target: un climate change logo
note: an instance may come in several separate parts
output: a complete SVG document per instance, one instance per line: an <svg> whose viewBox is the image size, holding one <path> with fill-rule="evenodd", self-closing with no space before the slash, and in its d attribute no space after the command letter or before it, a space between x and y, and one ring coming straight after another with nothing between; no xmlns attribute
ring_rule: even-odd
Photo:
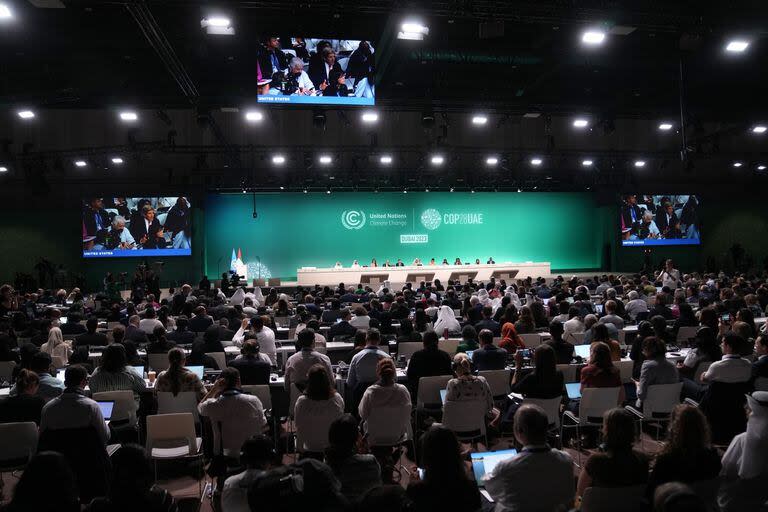
<svg viewBox="0 0 768 512"><path fill-rule="evenodd" d="M366 222L366 218L365 214L361 209L360 211L354 210L350 210L342 212L341 219L342 224L346 229L355 230L360 229L364 226Z"/></svg>
<svg viewBox="0 0 768 512"><path fill-rule="evenodd" d="M442 219L441 215L438 210L430 208L422 212L420 219L421 223L426 229L431 230L437 229L441 225Z"/></svg>

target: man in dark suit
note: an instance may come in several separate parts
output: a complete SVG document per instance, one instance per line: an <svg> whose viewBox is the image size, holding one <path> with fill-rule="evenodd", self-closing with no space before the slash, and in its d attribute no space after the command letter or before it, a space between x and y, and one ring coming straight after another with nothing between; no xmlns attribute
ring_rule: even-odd
<svg viewBox="0 0 768 512"><path fill-rule="evenodd" d="M262 74L262 79L271 79L275 72L282 72L287 68L288 60L285 54L281 49L280 39L275 36L268 36L265 40L257 56L258 63Z"/></svg>
<svg viewBox="0 0 768 512"><path fill-rule="evenodd" d="M637 204L637 199L635 195L628 195L625 199L625 203L621 209L622 220L625 228L630 229L630 233L637 234L638 228L642 218L642 213L640 208Z"/></svg>
<svg viewBox="0 0 768 512"><path fill-rule="evenodd" d="M96 236L97 232L108 229L111 223L108 212L103 207L103 198L94 198L90 200L88 207L83 210L83 224L85 229L85 233L89 236Z"/></svg>
<svg viewBox="0 0 768 512"><path fill-rule="evenodd" d="M674 211L673 205L668 202L664 204L662 209L655 219L656 224L663 237L669 239L681 237L680 222Z"/></svg>
<svg viewBox="0 0 768 512"><path fill-rule="evenodd" d="M184 314L176 318L176 330L166 335L167 339L177 344L192 344L195 340L195 334L188 329L189 324L189 320Z"/></svg>
<svg viewBox="0 0 768 512"><path fill-rule="evenodd" d="M87 346L91 345L96 346L106 346L108 342L106 335L96 332L98 325L98 319L95 317L90 317L86 323L87 332L77 337L73 342L74 347Z"/></svg>
<svg viewBox="0 0 768 512"><path fill-rule="evenodd" d="M483 319L475 324L475 328L478 332L483 329L487 329L491 331L494 336L500 336L500 324L492 319L493 311L491 307L485 306L481 311Z"/></svg>
<svg viewBox="0 0 768 512"><path fill-rule="evenodd" d="M60 326L63 335L78 335L83 334L87 332L86 327L79 323L82 318L80 314L74 313L70 313L67 317L67 323Z"/></svg>
<svg viewBox="0 0 768 512"><path fill-rule="evenodd" d="M337 60L335 51L331 48L327 47L322 50L320 62L309 70L310 79L317 89L321 91L323 95L327 96L346 95L346 87L345 82L346 76Z"/></svg>
<svg viewBox="0 0 768 512"><path fill-rule="evenodd" d="M268 385L270 380L271 365L259 356L259 346L257 340L249 339L242 346L240 356L229 362L229 366L237 369L240 373L240 379L242 384L247 385Z"/></svg>
<svg viewBox="0 0 768 512"><path fill-rule="evenodd" d="M236 333L229 328L229 320L225 317L221 317L218 322L219 324L219 341L231 341Z"/></svg>
<svg viewBox="0 0 768 512"><path fill-rule="evenodd" d="M335 337L352 337L357 333L357 328L353 326L349 323L352 315L349 309L342 310L341 321L332 325L329 331L327 342L333 341Z"/></svg>
<svg viewBox="0 0 768 512"><path fill-rule="evenodd" d="M139 328L140 318L138 315L131 315L128 320L128 324L126 328L125 339L132 341L138 345L141 344L146 344L150 342L145 332Z"/></svg>
<svg viewBox="0 0 768 512"><path fill-rule="evenodd" d="M752 366L752 373L753 379L760 378L768 378L768 335L764 334L760 334L756 340L754 346L757 359Z"/></svg>
<svg viewBox="0 0 768 512"><path fill-rule="evenodd" d="M195 310L195 315L189 322L189 327L191 331L196 332L205 332L207 328L213 324L213 319L209 316L207 314L206 308L203 306L198 306Z"/></svg>
<svg viewBox="0 0 768 512"><path fill-rule="evenodd" d="M137 217L135 221L131 223L130 231L135 240L142 248L151 249L165 248L167 244L164 235L164 229L156 217L156 210L149 204L143 206L140 217Z"/></svg>
<svg viewBox="0 0 768 512"><path fill-rule="evenodd" d="M480 348L474 351L472 355L473 366L479 371L504 369L506 367L507 351L501 348L497 347L493 344L493 334L490 330L484 329L479 334Z"/></svg>
<svg viewBox="0 0 768 512"><path fill-rule="evenodd" d="M342 313L340 309L340 301L337 299L333 299L331 302L331 308L327 310L323 311L320 319L322 323L329 324L334 322L341 317Z"/></svg>
<svg viewBox="0 0 768 512"><path fill-rule="evenodd" d="M412 392L412 396L417 396L419 379L422 377L446 375L452 375L451 360L451 356L445 351L439 350L438 345L438 335L433 331L428 331L423 334L423 349L415 352L412 356L408 364L407 376L409 387Z"/></svg>

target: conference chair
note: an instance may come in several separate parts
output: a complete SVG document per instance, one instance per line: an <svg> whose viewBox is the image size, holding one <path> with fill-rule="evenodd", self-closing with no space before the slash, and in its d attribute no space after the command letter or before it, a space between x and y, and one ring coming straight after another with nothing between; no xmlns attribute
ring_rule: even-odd
<svg viewBox="0 0 768 512"><path fill-rule="evenodd" d="M127 390L115 391L93 393L93 400L100 401L114 401L114 405L109 425L114 435L130 432L133 435L139 435L138 422L137 416L138 406L134 398L133 391Z"/></svg>
<svg viewBox="0 0 768 512"><path fill-rule="evenodd" d="M672 410L680 403L680 397L683 384L682 382L672 384L652 385L648 387L648 394L642 404L642 411L628 404L625 408L638 418L639 430L642 434L642 424L652 422L657 424L657 441L659 438L659 433L662 423L670 422Z"/></svg>
<svg viewBox="0 0 768 512"><path fill-rule="evenodd" d="M558 371L562 372L564 379L564 383L574 383L579 381L577 374L578 365L566 364L557 364L556 367Z"/></svg>
<svg viewBox="0 0 768 512"><path fill-rule="evenodd" d="M402 342L398 344L398 358L405 357L406 360L410 360L411 356L417 351L423 349L423 343L419 342Z"/></svg>
<svg viewBox="0 0 768 512"><path fill-rule="evenodd" d="M584 344L585 336L585 332L577 332L573 333L569 333L565 340L575 345L580 345Z"/></svg>
<svg viewBox="0 0 768 512"><path fill-rule="evenodd" d="M440 391L446 389L448 381L453 377L449 375L438 376L422 377L419 380L416 404L416 408L414 416L414 432L418 431L420 413L427 414L439 414L442 410L442 400L440 395Z"/></svg>
<svg viewBox="0 0 768 512"><path fill-rule="evenodd" d="M11 382L13 374L16 364L14 361L0 361L0 382Z"/></svg>
<svg viewBox="0 0 768 512"><path fill-rule="evenodd" d="M760 377L755 380L754 385L756 391L768 391L768 377Z"/></svg>
<svg viewBox="0 0 768 512"><path fill-rule="evenodd" d="M170 365L167 353L153 354L155 353L148 353L147 356L148 365L150 369L158 373L164 371L168 369Z"/></svg>
<svg viewBox="0 0 768 512"><path fill-rule="evenodd" d="M646 485L639 485L635 486L615 487L587 487L582 498L581 508L581 512L614 512L618 510L625 512L643 512L646 510L644 496L645 498Z"/></svg>
<svg viewBox="0 0 768 512"><path fill-rule="evenodd" d="M503 401L510 392L511 370L506 369L502 370L488 370L478 372L478 375L485 378L489 385L494 401Z"/></svg>
<svg viewBox="0 0 768 512"><path fill-rule="evenodd" d="M226 357L225 352L213 352L205 354L209 356L215 360L218 366L219 370L223 370L223 369L227 368Z"/></svg>
<svg viewBox="0 0 768 512"><path fill-rule="evenodd" d="M560 435L562 440L563 430L575 428L579 444L581 429L585 427L591 427L601 429L604 413L617 406L621 387L613 387L611 388L587 388L583 390L580 402L578 416L572 412L567 410L563 413L561 421ZM578 462L576 466L581 467L581 448L579 445L578 454ZM571 424L566 424L566 418Z"/></svg>
<svg viewBox="0 0 768 512"><path fill-rule="evenodd" d="M180 460L182 459L202 461L202 438L196 436L195 427L195 419L191 413L176 413L174 414L160 414L147 416L146 448L153 463L155 480L158 476L158 460ZM202 481L198 479L199 493L202 497Z"/></svg>
<svg viewBox="0 0 768 512"><path fill-rule="evenodd" d="M523 334L519 335L524 344L526 348L531 349L536 348L542 344L542 337L537 333L530 334Z"/></svg>
<svg viewBox="0 0 768 512"><path fill-rule="evenodd" d="M522 403L525 404L532 404L537 405L545 411L548 419L548 433L556 437L558 441L558 445L562 448L562 444L560 434L561 419L560 410L563 396L559 396L551 399L543 399L525 398Z"/></svg>
<svg viewBox="0 0 768 512"><path fill-rule="evenodd" d="M690 340L695 339L697 331L700 327L692 326L686 327L680 327L677 334L676 341L677 346L681 346L689 344Z"/></svg>
<svg viewBox="0 0 768 512"><path fill-rule="evenodd" d="M462 340L458 339L448 338L450 339L441 339L438 345L440 350L448 353L452 358L456 354L458 346Z"/></svg>
<svg viewBox="0 0 768 512"><path fill-rule="evenodd" d="M198 407L197 392L181 392L175 395L171 392L157 392L158 414L165 415L165 414L188 413L192 414L195 425L200 423L199 415L197 405Z"/></svg>
<svg viewBox="0 0 768 512"><path fill-rule="evenodd" d="M321 457L324 451L329 445L329 430L331 425L340 415L337 410L330 408L325 408L320 412L310 416L295 418L295 429L296 450L297 454L309 454Z"/></svg>
<svg viewBox="0 0 768 512"><path fill-rule="evenodd" d="M615 361L614 363L619 370L621 382L626 384L632 382L632 374L634 365L634 361L630 360L621 360L619 361Z"/></svg>
<svg viewBox="0 0 768 512"><path fill-rule="evenodd" d="M486 429L486 403L481 400L470 400L454 401L448 400L443 405L443 416L442 421L443 425L453 431L459 440L463 442L470 442L474 449L476 440L482 439L486 448L489 446Z"/></svg>
<svg viewBox="0 0 768 512"><path fill-rule="evenodd" d="M37 425L33 422L18 422L16 423L10 423L0 424L0 479L5 472L13 472L24 469L34 454L36 453L38 441L38 430Z"/></svg>
<svg viewBox="0 0 768 512"><path fill-rule="evenodd" d="M260 400L269 424L271 424L273 438L275 442L275 448L277 449L278 434L277 419L273 409L270 386L268 385L242 385L241 388L243 392L256 396Z"/></svg>

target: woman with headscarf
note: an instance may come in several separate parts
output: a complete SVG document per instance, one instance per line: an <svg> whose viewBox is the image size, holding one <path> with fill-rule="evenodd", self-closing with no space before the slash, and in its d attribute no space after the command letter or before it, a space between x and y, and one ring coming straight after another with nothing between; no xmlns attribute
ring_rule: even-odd
<svg viewBox="0 0 768 512"><path fill-rule="evenodd" d="M486 289L482 288L477 292L477 296L479 300L481 305L484 307L490 305L490 302L489 295Z"/></svg>
<svg viewBox="0 0 768 512"><path fill-rule="evenodd" d="M240 305L242 306L245 299L245 293L244 288L238 287L234 292L230 299L230 305L234 306L236 305Z"/></svg>
<svg viewBox="0 0 768 512"><path fill-rule="evenodd" d="M501 331L502 338L499 344L500 348L504 349L511 353L515 352L519 348L526 348L524 343L518 334L513 323L508 322L503 324Z"/></svg>
<svg viewBox="0 0 768 512"><path fill-rule="evenodd" d="M737 435L732 441L722 459L721 484L718 497L718 502L722 512L731 512L751 510L761 510L768 499L768 488L765 484L768 480L768 409L768 391L757 391L747 396L747 404L750 410L746 432Z"/></svg>
<svg viewBox="0 0 768 512"><path fill-rule="evenodd" d="M41 351L48 353L52 357L61 357L64 367L68 362L69 357L72 353L72 349L64 341L62 332L59 327L52 327L49 332L48 341L41 346Z"/></svg>
<svg viewBox="0 0 768 512"><path fill-rule="evenodd" d="M265 297L262 292L261 288L259 286L255 286L257 287L254 287L253 296L254 301L256 301L254 304L255 306L257 301L259 305L263 305L265 302Z"/></svg>
<svg viewBox="0 0 768 512"><path fill-rule="evenodd" d="M450 306L442 305L439 310L437 319L433 327L434 332L440 335L444 335L445 331L456 333L461 333L461 328L460 323L456 320L453 309Z"/></svg>
<svg viewBox="0 0 768 512"><path fill-rule="evenodd" d="M378 297L383 297L385 293L384 290L386 289L391 291L391 286L389 281L385 279L381 284L376 292Z"/></svg>

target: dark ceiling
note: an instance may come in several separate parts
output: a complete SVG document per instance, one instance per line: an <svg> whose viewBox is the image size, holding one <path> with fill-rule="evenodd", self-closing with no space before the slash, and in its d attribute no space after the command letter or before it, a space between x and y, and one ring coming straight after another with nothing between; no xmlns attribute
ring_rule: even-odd
<svg viewBox="0 0 768 512"><path fill-rule="evenodd" d="M12 8L15 19L0 25L0 164L10 168L0 179L19 185L105 183L130 185L136 182L209 188L399 187L541 188L628 187L643 180L682 184L765 180L756 169L768 159L765 150L768 133L759 138L748 131L755 123L768 121L764 69L768 63L768 45L763 38L768 26L768 6L763 2L717 2L657 0L572 1L457 1L433 2L304 0L300 1L172 1L0 0ZM374 128L360 125L358 109L326 109L325 130L312 125L312 109L271 107L263 124L250 126L243 122L243 111L255 101L255 51L265 33L372 40L377 55L376 103L382 118ZM233 18L236 36L209 36L200 28L200 19L215 11ZM425 41L400 41L395 36L402 20L418 15L431 29ZM578 40L583 29L597 26L609 31L606 45L586 49ZM726 41L736 35L750 39L749 51L735 57L722 51ZM138 110L140 121L131 129L120 124L115 113L123 106ZM469 118L476 110L488 113L491 121L482 130L471 127ZM589 117L592 129L575 133L570 124L576 114ZM425 160L433 152L445 153L448 163L436 170ZM395 155L391 169L381 170L375 157L385 152ZM269 156L278 150L288 157L285 167L274 170ZM315 161L319 151L335 155L331 168L321 168ZM25 122L15 116L19 107L33 108L38 117ZM425 109L436 113L435 126L425 129L420 120ZM103 173L115 153L125 158L125 166ZM483 163L489 153L500 157L500 167L486 170ZM665 135L656 130L659 120L671 120L676 128ZM542 168L532 169L528 162L532 155L544 156ZM88 158L88 168L74 169L73 158ZM649 161L644 169L634 169L632 162L639 157ZM596 164L586 173L579 162L591 158ZM521 117L530 112L542 114L535 120Z"/></svg>

